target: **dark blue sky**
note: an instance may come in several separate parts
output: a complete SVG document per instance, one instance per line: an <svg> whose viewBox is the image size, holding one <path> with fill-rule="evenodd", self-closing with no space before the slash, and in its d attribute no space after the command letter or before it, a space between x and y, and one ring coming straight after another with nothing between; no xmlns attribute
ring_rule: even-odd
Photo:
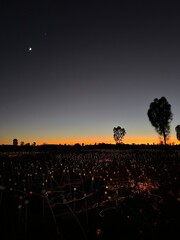
<svg viewBox="0 0 180 240"><path fill-rule="evenodd" d="M17 3L10 1L2 1L0 8L0 27L1 31L0 46L0 61L1 69L0 73L1 89L0 99L1 103L0 108L1 113L0 124L0 143L12 143L12 139L16 138L20 141L41 143L45 142L52 143L85 142L89 141L96 142L113 142L113 127L120 125L125 128L127 133L123 142L154 142L159 141L158 135L149 122L147 112L150 102L164 95L172 106L173 118L171 125L171 142L175 136L175 126L180 123L179 95L180 61L180 8L175 1L164 2L160 1L104 1L43 1L24 1ZM28 51L31 46L32 51Z"/></svg>

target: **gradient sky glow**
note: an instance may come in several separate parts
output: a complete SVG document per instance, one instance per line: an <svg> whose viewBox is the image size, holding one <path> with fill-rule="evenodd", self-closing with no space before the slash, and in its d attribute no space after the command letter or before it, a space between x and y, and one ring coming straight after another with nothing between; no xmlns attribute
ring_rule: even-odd
<svg viewBox="0 0 180 240"><path fill-rule="evenodd" d="M0 75L1 88L0 101L0 144L12 144L13 137L25 142L66 144L83 143L114 143L113 134L113 127L121 126L126 129L127 134L122 142L127 143L159 143L159 136L155 131L148 119L147 112L150 104L155 98L166 97L172 108L173 118L171 125L170 141L176 143L175 126L180 124L180 93L180 8L173 0L168 3L161 1L114 1L62 1L46 1L42 4L38 1L24 1L20 4L7 0L0 5L0 27L1 31L0 46L0 64L1 68Z"/></svg>

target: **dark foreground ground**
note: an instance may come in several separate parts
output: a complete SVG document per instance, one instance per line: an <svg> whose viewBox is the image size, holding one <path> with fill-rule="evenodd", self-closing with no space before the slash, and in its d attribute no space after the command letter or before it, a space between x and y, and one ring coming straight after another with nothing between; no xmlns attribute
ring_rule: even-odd
<svg viewBox="0 0 180 240"><path fill-rule="evenodd" d="M179 236L180 224L180 160L178 151L174 152L141 151L135 152L130 151L110 152L106 151L97 153L66 154L55 156L29 156L12 158L1 156L0 195L0 239L14 239L25 240L48 239L60 240L81 239L87 240L100 239L104 240L109 239L161 239L165 237L171 239L175 239Z"/></svg>
<svg viewBox="0 0 180 240"><path fill-rule="evenodd" d="M152 199L144 199L144 197L137 197L137 199L130 199L123 200L122 206L112 208L104 212L103 216L98 215L102 209L100 208L93 209L85 213L74 216L66 216L56 217L56 224L50 212L46 212L44 216L38 211L34 212L28 209L28 213L27 222L25 223L24 216L19 216L20 214L15 207L13 200L8 201L8 206L1 208L1 239L20 239L67 239L125 239L160 239L163 237L167 237L174 240L179 235L180 219L180 204L172 196L168 196L162 205L161 209L158 209L158 213L152 206ZM98 229L101 229L101 233L98 237L97 233Z"/></svg>

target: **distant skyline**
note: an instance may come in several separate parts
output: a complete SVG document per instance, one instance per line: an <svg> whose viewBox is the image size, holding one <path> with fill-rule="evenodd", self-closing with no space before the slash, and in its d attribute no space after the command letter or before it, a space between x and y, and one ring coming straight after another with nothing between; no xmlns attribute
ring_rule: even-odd
<svg viewBox="0 0 180 240"><path fill-rule="evenodd" d="M14 138L26 143L71 144L115 143L113 136L113 127L122 126L127 132L123 140L124 143L147 143L151 144L160 142L159 136L149 121L147 113L150 104L155 98L166 97L172 108L173 117L169 142L180 143L176 138L175 127L180 124L180 93L180 11L179 4L174 1L165 2L159 1L70 1L44 1L42 5L39 1L25 1L18 3L6 0L2 3L0 9L0 26L1 30L0 47L0 63L1 67L0 76L1 86L0 103L0 144L12 144Z"/></svg>

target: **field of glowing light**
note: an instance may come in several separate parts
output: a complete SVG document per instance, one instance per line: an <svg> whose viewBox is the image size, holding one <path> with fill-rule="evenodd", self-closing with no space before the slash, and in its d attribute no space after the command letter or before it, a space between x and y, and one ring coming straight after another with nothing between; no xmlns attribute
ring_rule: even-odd
<svg viewBox="0 0 180 240"><path fill-rule="evenodd" d="M1 154L0 167L0 214L2 222L0 232L2 239L9 239L13 236L19 239L39 239L40 236L44 239L69 239L74 238L90 240L91 239L129 239L133 236L134 238L151 239L155 236L161 237L163 233L171 236L177 233L180 221L180 151L150 150L103 150L101 151L90 151L75 153L44 154L36 153L11 153Z"/></svg>

